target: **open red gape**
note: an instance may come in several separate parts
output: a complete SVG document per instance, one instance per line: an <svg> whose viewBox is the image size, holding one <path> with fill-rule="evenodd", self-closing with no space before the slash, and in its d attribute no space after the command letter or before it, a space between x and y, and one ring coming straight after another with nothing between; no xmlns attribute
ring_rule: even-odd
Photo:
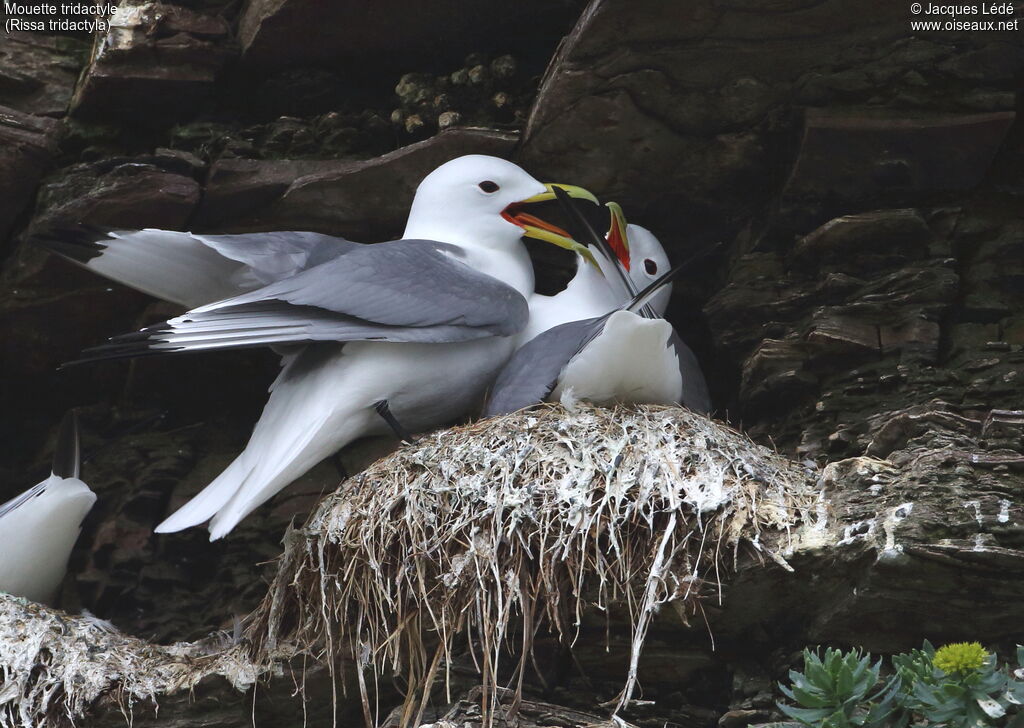
<svg viewBox="0 0 1024 728"><path fill-rule="evenodd" d="M524 203L513 203L507 207L502 211L501 216L507 221L524 228L528 226L537 228L571 239L572 235L565 230L555 225L526 212L522 208Z"/></svg>

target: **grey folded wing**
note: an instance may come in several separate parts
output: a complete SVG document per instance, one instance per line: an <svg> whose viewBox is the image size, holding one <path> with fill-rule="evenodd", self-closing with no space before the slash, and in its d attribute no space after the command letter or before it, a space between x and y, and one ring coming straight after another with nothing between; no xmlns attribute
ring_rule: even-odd
<svg viewBox="0 0 1024 728"><path fill-rule="evenodd" d="M515 334L525 326L529 313L525 298L512 287L457 260L462 249L434 241L401 240L378 244L357 246L347 253L259 289L194 309L179 317L132 334L112 338L110 343L84 351L83 361L198 350L227 349L319 341L454 342Z"/></svg>
<svg viewBox="0 0 1024 728"><path fill-rule="evenodd" d="M711 400L706 381L696 357L692 351L673 330L669 345L674 348L679 363L679 367L682 383L682 404L692 410L708 415L712 410Z"/></svg>
<svg viewBox="0 0 1024 728"><path fill-rule="evenodd" d="M258 284L265 285L294 275L362 247L362 244L341 238L313 232L289 231L218 235L192 234L192 237L216 251L224 257L244 264L246 272Z"/></svg>
<svg viewBox="0 0 1024 728"><path fill-rule="evenodd" d="M566 365L603 331L610 314L599 317L568 322L551 328L535 337L517 350L499 374L483 410L483 417L490 417L515 411L545 401L556 386Z"/></svg>

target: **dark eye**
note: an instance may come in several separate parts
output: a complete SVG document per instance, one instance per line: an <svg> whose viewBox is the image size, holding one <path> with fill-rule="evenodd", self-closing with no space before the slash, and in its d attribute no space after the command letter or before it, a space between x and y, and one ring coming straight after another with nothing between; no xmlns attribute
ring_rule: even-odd
<svg viewBox="0 0 1024 728"><path fill-rule="evenodd" d="M486 180L479 183L479 188L486 193L490 194L495 192L499 190L499 185L491 180Z"/></svg>
<svg viewBox="0 0 1024 728"><path fill-rule="evenodd" d="M658 270L658 266L656 262L649 258L644 260L644 266L645 270L649 275L653 275L657 274Z"/></svg>

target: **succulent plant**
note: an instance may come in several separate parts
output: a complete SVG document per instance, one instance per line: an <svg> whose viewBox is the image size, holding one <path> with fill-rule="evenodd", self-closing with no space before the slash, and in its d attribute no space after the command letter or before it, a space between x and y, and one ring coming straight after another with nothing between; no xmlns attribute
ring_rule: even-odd
<svg viewBox="0 0 1024 728"><path fill-rule="evenodd" d="M1000 667L995 657L976 642L945 645L937 650L926 640L921 649L892 656L893 675L887 682L880 679L882 660L870 665L870 656L855 650L846 653L827 648L822 657L808 649L804 651L804 672L790 671L791 686L780 685L781 691L798 705L778 704L783 713L802 724L819 728L875 728L883 725L900 728L910 725L956 728L986 728L990 726L1024 728L1024 714L1019 708L1024 702L1024 646L1017 649L1017 668Z"/></svg>

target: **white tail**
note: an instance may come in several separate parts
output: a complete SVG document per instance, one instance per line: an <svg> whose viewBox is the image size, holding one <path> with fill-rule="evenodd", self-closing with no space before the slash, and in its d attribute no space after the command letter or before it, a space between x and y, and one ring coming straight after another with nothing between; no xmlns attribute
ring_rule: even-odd
<svg viewBox="0 0 1024 728"><path fill-rule="evenodd" d="M339 346L309 347L290 359L271 388L271 395L244 451L205 489L157 528L162 533L180 530L210 520L211 541L226 535L246 516L312 467L377 424L369 396L362 393L360 378L351 376L350 360Z"/></svg>
<svg viewBox="0 0 1024 728"><path fill-rule="evenodd" d="M232 497L251 472L253 466L245 461L247 452L243 452L213 481L194 497L154 529L158 533L173 533L198 525L212 518Z"/></svg>

